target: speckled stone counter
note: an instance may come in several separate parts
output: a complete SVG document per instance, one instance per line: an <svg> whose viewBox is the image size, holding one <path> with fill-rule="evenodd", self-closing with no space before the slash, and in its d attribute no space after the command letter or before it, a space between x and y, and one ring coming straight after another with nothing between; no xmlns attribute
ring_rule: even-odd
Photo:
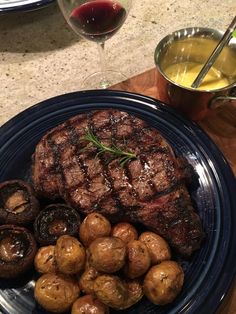
<svg viewBox="0 0 236 314"><path fill-rule="evenodd" d="M21 111L45 99L61 94L81 89L84 78L93 72L99 70L98 55L96 44L80 38L71 31L64 20L56 3L38 11L0 15L0 125ZM117 34L106 43L107 57L108 62L112 68L119 68L128 78L155 66L153 59L155 47L159 40L169 33L181 28L195 26L210 27L224 30L229 24L236 12L236 0L210 0L206 1L194 0L134 0L133 6L124 25Z"/></svg>

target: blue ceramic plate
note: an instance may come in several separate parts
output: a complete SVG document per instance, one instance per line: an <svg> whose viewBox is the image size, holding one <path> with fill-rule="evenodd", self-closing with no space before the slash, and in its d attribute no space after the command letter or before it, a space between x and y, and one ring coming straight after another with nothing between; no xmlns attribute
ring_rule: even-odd
<svg viewBox="0 0 236 314"><path fill-rule="evenodd" d="M13 12L22 10L24 11L28 10L32 10L40 8L43 6L49 5L51 3L55 1L56 0L0 0L0 13Z"/></svg>
<svg viewBox="0 0 236 314"><path fill-rule="evenodd" d="M221 153L205 133L195 124L182 118L174 111L156 100L143 96L124 92L104 91L88 91L69 94L50 99L34 106L21 113L0 128L0 181L16 178L28 179L30 172L31 156L37 143L45 132L74 115L88 110L110 108L114 108L127 111L145 120L151 125L157 128L173 147L177 155L184 155L192 165L199 177L197 188L192 189L190 193L202 220L206 234L206 238L200 250L195 253L189 261L176 257L183 267L185 272L185 282L182 292L173 303L167 306L160 307L150 303L145 297L139 303L122 313L136 314L141 313L151 314L158 313L173 314L180 313L207 314L214 313L223 299L234 277L236 270L234 251L236 240L236 201L235 197L236 185L235 178L229 166ZM33 272L20 281L12 283L0 281L0 308L3 313L16 314L45 313L35 302L33 297L34 275Z"/></svg>

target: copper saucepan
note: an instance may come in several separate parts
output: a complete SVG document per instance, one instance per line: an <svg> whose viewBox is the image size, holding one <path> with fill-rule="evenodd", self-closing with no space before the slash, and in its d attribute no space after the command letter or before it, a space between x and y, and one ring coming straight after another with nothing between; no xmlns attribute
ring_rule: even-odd
<svg viewBox="0 0 236 314"><path fill-rule="evenodd" d="M185 87L172 80L166 75L165 71L169 65L177 64L183 62L192 62L204 65L207 60L222 36L223 32L214 29L193 27L179 30L167 36L160 41L156 48L154 57L157 70L157 79L159 99L165 103L175 108L190 119L197 121L202 119L212 112L213 109L226 103L233 102L236 104L236 40L234 37L223 50L213 66L224 75L228 79L229 85L216 89L197 90L190 87Z"/></svg>

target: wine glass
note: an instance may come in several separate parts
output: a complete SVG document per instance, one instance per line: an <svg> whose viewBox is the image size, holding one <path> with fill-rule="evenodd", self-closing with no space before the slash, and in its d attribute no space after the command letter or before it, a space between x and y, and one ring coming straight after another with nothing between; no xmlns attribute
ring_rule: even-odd
<svg viewBox="0 0 236 314"><path fill-rule="evenodd" d="M60 8L66 20L73 30L79 35L88 40L96 42L98 46L101 66L101 70L87 77L84 82L84 88L106 88L115 83L122 81L127 78L123 74L117 71L107 69L106 64L104 46L105 48L105 41L112 37L120 28L125 21L132 4L132 0L57 0Z"/></svg>

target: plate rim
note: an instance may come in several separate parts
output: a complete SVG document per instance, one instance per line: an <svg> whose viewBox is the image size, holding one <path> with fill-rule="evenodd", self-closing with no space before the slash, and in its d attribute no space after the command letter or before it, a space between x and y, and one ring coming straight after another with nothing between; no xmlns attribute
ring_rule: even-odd
<svg viewBox="0 0 236 314"><path fill-rule="evenodd" d="M170 113L179 119L188 126L194 129L198 135L202 138L203 136L203 141L209 141L210 144L208 149L212 149L217 152L218 156L217 157L220 161L221 165L225 164L226 168L231 174L231 181L236 185L236 181L231 168L225 158L223 154L202 128L195 123L186 119L178 114L171 108L160 102L160 101L150 97L135 93L126 92L122 91L105 90L91 90L87 91L83 91L70 93L57 96L50 98L32 106L26 109L15 116L0 127L0 137L4 132L4 136L8 136L4 131L11 127L11 124L22 122L28 115L36 111L45 109L46 110L50 104L61 103L75 101L75 97L83 98L90 97L103 96L102 102L104 102L106 98L109 99L114 96L117 104L117 99L127 99L131 98L137 100L146 104L146 105L150 105L149 110L154 110L156 104L162 104L163 106L162 110L166 111ZM214 304L215 309L217 309L223 301L234 279L236 271L236 266L234 272L229 281L228 279L226 283L228 284L224 283L224 291L218 289L219 300L218 305ZM224 177L225 181L228 183L225 177L225 174L220 173L220 175ZM226 260L224 264L229 264L229 259ZM234 233L234 241L235 239L235 231ZM232 233L231 235L231 241L232 239ZM191 303L189 306L191 307Z"/></svg>
<svg viewBox="0 0 236 314"><path fill-rule="evenodd" d="M25 4L19 3L19 5L11 6L13 5L5 6L1 7L1 3L0 6L0 15L6 13L22 11L29 11L38 9L51 4L56 1L54 0L37 0L37 1L26 3ZM22 0L21 2L23 2Z"/></svg>

